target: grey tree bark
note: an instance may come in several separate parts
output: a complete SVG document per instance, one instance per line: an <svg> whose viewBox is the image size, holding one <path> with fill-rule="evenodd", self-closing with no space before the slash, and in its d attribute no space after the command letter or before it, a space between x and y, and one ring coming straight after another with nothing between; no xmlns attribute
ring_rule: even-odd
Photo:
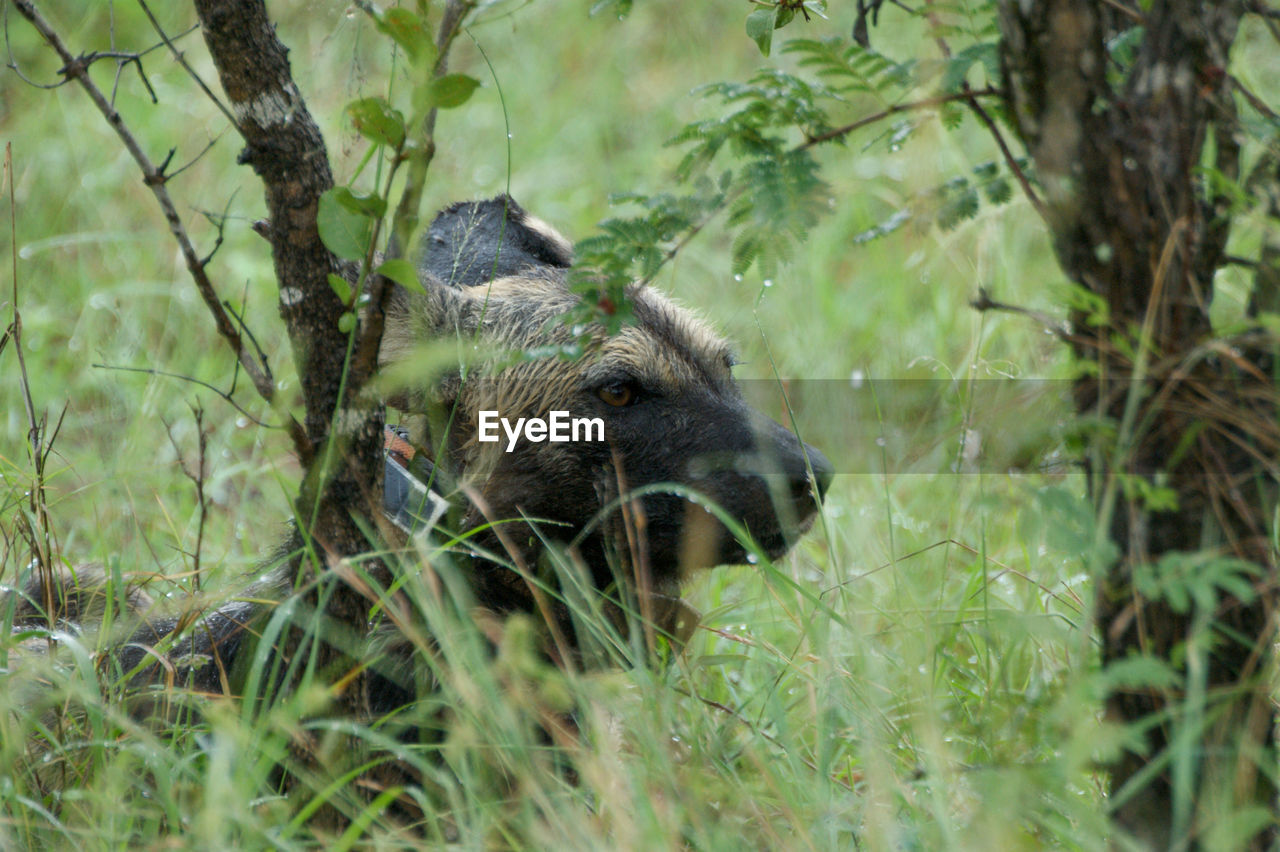
<svg viewBox="0 0 1280 852"><path fill-rule="evenodd" d="M263 232L270 242L279 292L279 307L288 331L302 387L307 445L299 449L306 472L296 514L300 531L312 544L313 557L295 556L296 581L312 611L323 613L327 641L295 628L278 651L286 657L311 652L304 644L315 641L314 667L332 681L354 672L336 699L344 713L357 720L370 718L369 682L339 638L364 636L372 601L344 568L342 559L371 549L366 532L377 515L382 482L384 413L379 399L364 390L375 369L376 339L349 348L349 336L339 328L339 318L347 309L327 281L331 272L355 281L355 270L334 257L321 241L317 226L318 202L334 184L324 142L292 77L286 47L278 40L262 0L195 0L202 31L245 146L240 157L263 181L269 220ZM385 587L387 570L377 563L361 562Z"/></svg>
<svg viewBox="0 0 1280 852"><path fill-rule="evenodd" d="M1090 458L1090 488L1119 556L1100 569L1096 609L1105 665L1139 653L1160 659L1173 674L1170 685L1118 687L1107 698L1108 716L1133 730L1139 741L1111 764L1111 802L1117 823L1150 849L1199 847L1227 813L1240 814L1238 842L1261 849L1275 839L1276 811L1272 646L1275 637L1276 555L1271 538L1280 440L1273 352L1265 334L1251 331L1229 340L1216 336L1208 318L1216 271L1225 264L1231 205L1204 176L1207 164L1229 181L1239 178L1240 152L1228 63L1246 3L1167 0L1148 5L1133 66L1122 69L1108 52L1109 40L1135 23L1120 5L1081 0L1001 1L1002 64L1014 122L1035 164L1055 252L1068 277L1101 299L1102 311L1072 315L1072 347L1086 368L1075 382L1075 403L1081 418L1102 418L1115 428L1115 440ZM1206 585L1209 571L1226 570L1249 581L1215 586L1216 595L1188 602L1166 592L1175 566L1199 573L1187 583ZM1157 485L1176 497L1176 506L1150 499ZM1265 261L1257 285L1268 287Z"/></svg>

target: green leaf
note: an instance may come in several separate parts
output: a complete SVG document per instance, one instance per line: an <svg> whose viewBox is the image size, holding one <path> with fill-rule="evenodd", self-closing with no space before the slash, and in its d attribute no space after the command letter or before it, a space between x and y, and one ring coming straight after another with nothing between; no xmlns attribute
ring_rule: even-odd
<svg viewBox="0 0 1280 852"><path fill-rule="evenodd" d="M967 110L955 103L947 103L942 105L939 111L939 119L945 129L949 131L953 131L959 128L967 114Z"/></svg>
<svg viewBox="0 0 1280 852"><path fill-rule="evenodd" d="M901 208L896 210L886 219L873 227L855 235L850 242L855 245L868 242L892 234L913 217L910 208Z"/></svg>
<svg viewBox="0 0 1280 852"><path fill-rule="evenodd" d="M761 247L758 239L749 232L744 232L735 239L731 253L731 272L736 275L741 275L747 270L759 255Z"/></svg>
<svg viewBox="0 0 1280 852"><path fill-rule="evenodd" d="M375 17L375 24L379 30L389 36L404 49L412 64L420 68L434 65L437 58L437 49L429 31L418 16L406 9L400 8L393 8L385 11Z"/></svg>
<svg viewBox="0 0 1280 852"><path fill-rule="evenodd" d="M385 261L375 269L375 272L405 287L412 289L422 289L416 270L411 262L402 258L394 258Z"/></svg>
<svg viewBox="0 0 1280 852"><path fill-rule="evenodd" d="M913 60L903 63L897 62L866 46L850 43L840 38L821 39L794 39L787 42L783 52L800 54L799 66L813 69L830 85L840 92L857 91L887 93L893 89L903 89L917 84L918 76L914 71L917 63Z"/></svg>
<svg viewBox="0 0 1280 852"><path fill-rule="evenodd" d="M598 0L591 7L588 14L594 16L611 8L616 8L617 19L621 20L630 14L633 4L632 0Z"/></svg>
<svg viewBox="0 0 1280 852"><path fill-rule="evenodd" d="M455 108L463 104L468 100L479 85L479 81L465 74L448 74L436 79L431 86L430 97L432 105L441 109L448 109Z"/></svg>
<svg viewBox="0 0 1280 852"><path fill-rule="evenodd" d="M1002 204L1006 203L1011 199L1013 194L1011 184L1006 180L1002 178L993 181L984 188L988 199L993 204Z"/></svg>
<svg viewBox="0 0 1280 852"><path fill-rule="evenodd" d="M356 315L349 311L344 313L339 317L338 324L339 331L345 334L349 333L356 327Z"/></svg>
<svg viewBox="0 0 1280 852"><path fill-rule="evenodd" d="M348 104L346 110L351 117L354 127L359 133L377 144L398 148L403 144L405 137L405 124L403 114L392 107L385 99L378 97L371 97L358 100Z"/></svg>
<svg viewBox="0 0 1280 852"><path fill-rule="evenodd" d="M1165 689L1174 687L1179 681L1178 673L1166 661L1153 656L1133 654L1127 657L1116 660L1106 666L1103 677L1109 689Z"/></svg>
<svg viewBox="0 0 1280 852"><path fill-rule="evenodd" d="M778 10L775 6L755 10L746 18L746 33L757 45L763 56L770 56L771 46L773 32L776 27Z"/></svg>
<svg viewBox="0 0 1280 852"><path fill-rule="evenodd" d="M975 64L981 64L985 71L988 83L999 79L998 42L985 42L968 46L946 62L939 89L944 92L955 92L960 90L971 67Z"/></svg>
<svg viewBox="0 0 1280 852"><path fill-rule="evenodd" d="M328 283L340 300L345 304L349 304L351 300L351 287L349 282L342 277L334 273L330 273L327 277Z"/></svg>
<svg viewBox="0 0 1280 852"><path fill-rule="evenodd" d="M338 187L325 192L320 199L317 214L317 227L322 241L327 248L340 258L347 260L362 260L366 255L372 236L373 220L368 216L349 210L338 198Z"/></svg>
<svg viewBox="0 0 1280 852"><path fill-rule="evenodd" d="M346 209L353 213L374 218L380 218L385 214L387 206L386 200L375 193L362 195L352 192L349 187L341 186L333 188L334 199Z"/></svg>
<svg viewBox="0 0 1280 852"><path fill-rule="evenodd" d="M937 214L937 223L941 229L945 231L952 230L963 222L973 218L979 212L980 202L978 194L973 188L965 183L958 191L954 192L940 208Z"/></svg>

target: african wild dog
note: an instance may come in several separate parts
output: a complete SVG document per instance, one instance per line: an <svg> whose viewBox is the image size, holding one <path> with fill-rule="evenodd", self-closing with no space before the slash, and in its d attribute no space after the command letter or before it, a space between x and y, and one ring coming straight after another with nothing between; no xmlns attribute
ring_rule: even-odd
<svg viewBox="0 0 1280 852"><path fill-rule="evenodd" d="M613 336L597 335L583 358L546 357L523 360L497 372L434 384L435 403L454 413L446 444L451 470L464 476L482 499L471 503L464 526L470 528L490 519L532 517L563 524L567 540L576 537L615 496L621 483L632 490L657 483L684 483L718 504L747 528L770 557L778 557L813 518L817 506L810 490L810 466L822 490L830 479L830 468L824 456L745 404L731 377L733 351L706 325L649 286L630 290L635 321ZM400 361L419 340L473 336L514 353L570 347L577 335L561 318L579 299L564 283L572 255L566 241L505 197L484 202L457 204L440 213L427 234L426 268L432 281L424 297L400 291L383 345L384 361ZM744 547L680 494L658 492L642 498L648 568L656 591L675 592L682 570L744 561ZM484 443L476 439L480 411L496 411L510 419L546 416L554 410L604 420L605 442L521 442L512 454L504 441ZM476 566L478 600L499 610L528 609L527 590L517 576L490 563ZM601 589L614 580L607 558L616 525L605 524L582 537L577 546ZM408 410L424 410L427 398L399 400ZM487 546L501 553L500 542L489 540Z"/></svg>
<svg viewBox="0 0 1280 852"><path fill-rule="evenodd" d="M398 289L389 308L380 358L385 366L411 359L422 341L480 342L491 353L486 362L470 365L468 372L417 381L389 401L416 418L411 440L429 460L417 475L459 508L461 531L480 530L469 569L473 593L478 604L500 614L535 610L528 584L510 564L536 565L548 538L570 544L600 591L628 583L646 615L671 634L686 634L693 627L678 600L679 580L690 569L745 561L748 551L708 512L687 498L692 492L717 505L747 530L768 557L780 557L813 520L817 507L813 486L822 494L832 470L823 455L745 404L731 376L732 351L708 326L649 286L630 288L634 321L612 336L590 328L582 356L571 359L553 354L583 339L583 329L568 328L562 316L579 301L565 281L572 257L568 242L505 196L487 201L455 204L438 215L424 239L421 292ZM236 601L211 613L175 647L180 679L201 690L221 691L224 667L231 666L263 604ZM480 412L493 411L513 421L562 411L603 422L604 441L479 441ZM119 652L122 671L134 670L177 623L173 620L151 620ZM287 577L273 591L258 589L252 597L287 594ZM644 493L630 502L618 498L633 489ZM552 615L572 631L562 608ZM394 705L400 691L391 685L387 703ZM488 525L506 519L522 519L519 525ZM44 594L33 588L28 595L39 603Z"/></svg>

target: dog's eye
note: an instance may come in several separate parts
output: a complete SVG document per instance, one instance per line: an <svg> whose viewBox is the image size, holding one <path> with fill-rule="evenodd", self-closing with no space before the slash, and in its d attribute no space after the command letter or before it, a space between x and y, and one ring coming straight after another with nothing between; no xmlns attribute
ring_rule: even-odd
<svg viewBox="0 0 1280 852"><path fill-rule="evenodd" d="M617 382L601 387L597 392L598 397L611 406L624 407L635 403L639 398L633 385L622 382Z"/></svg>

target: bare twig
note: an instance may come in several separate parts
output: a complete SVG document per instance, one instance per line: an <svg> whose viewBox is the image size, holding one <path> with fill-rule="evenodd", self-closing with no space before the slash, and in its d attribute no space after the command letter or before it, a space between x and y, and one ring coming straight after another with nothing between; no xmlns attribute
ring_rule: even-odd
<svg viewBox="0 0 1280 852"><path fill-rule="evenodd" d="M4 336L12 340L19 368L21 393L28 423L28 435L35 482L28 492L30 515L38 529L30 529L30 536L42 581L45 611L51 630L58 615L55 598L53 570L52 541L46 496L45 476L47 415L37 415L31 392L29 378L22 346L22 322L19 306L16 223L16 205L11 144L6 142L3 169L8 184L10 215L10 244L12 284L11 299L12 320Z"/></svg>
<svg viewBox="0 0 1280 852"><path fill-rule="evenodd" d="M977 93L966 82L963 86L963 93L969 96L966 103L988 130L996 143L1007 166L1014 175L1025 195L1041 218L1045 218L1046 212L1043 204L1031 185L1024 171L1013 154L998 126L976 98Z"/></svg>
<svg viewBox="0 0 1280 852"><path fill-rule="evenodd" d="M998 302L991 299L988 291L980 286L977 298L970 302L970 306L979 312L992 311L1001 311L1014 313L1026 316L1042 324L1047 329L1054 333L1059 339L1070 341L1070 329L1065 322L1046 313L1014 305Z"/></svg>
<svg viewBox="0 0 1280 852"><path fill-rule="evenodd" d="M136 0L151 23L153 28L178 63L196 83L205 94L234 126L236 122L234 116L229 109L205 83L185 59L185 54L178 50L172 39L165 32L147 4L146 0ZM198 29L194 25L177 37L180 38Z"/></svg>
<svg viewBox="0 0 1280 852"><path fill-rule="evenodd" d="M948 43L942 33L944 32L941 22L933 8L934 0L924 0L925 17L928 22L930 31L942 57L949 60L952 56L952 52Z"/></svg>
<svg viewBox="0 0 1280 852"><path fill-rule="evenodd" d="M793 152L802 151L820 144L845 136L854 131L879 122L897 114L935 107L954 102L968 102L972 99L982 97L1003 97L1002 92L994 88L985 88L966 92L954 93L893 105L879 112L864 117L844 126L831 130L810 138L795 148Z"/></svg>
<svg viewBox="0 0 1280 852"><path fill-rule="evenodd" d="M852 31L853 40L865 49L870 47L869 31L870 27L878 26L880 10L886 0L857 0L855 21ZM888 0L893 5L904 10L909 14L914 14L913 10L898 0Z"/></svg>
<svg viewBox="0 0 1280 852"><path fill-rule="evenodd" d="M1235 75L1227 75L1232 87L1241 94L1254 110L1273 122L1279 120L1280 116L1260 98L1240 81Z"/></svg>
<svg viewBox="0 0 1280 852"><path fill-rule="evenodd" d="M60 73L66 79L73 79L80 84L117 134L143 173L145 183L152 192L163 212L175 239L178 243L186 265L207 307L213 315L218 332L226 341L262 397L270 403L275 394L274 382L268 365L255 359L244 345L239 333L224 309L200 259L191 243L181 219L166 188L167 176L153 164L121 117L87 73L91 58L73 56L59 35L44 18L31 0L13 0L14 7L31 23L64 63Z"/></svg>
<svg viewBox="0 0 1280 852"><path fill-rule="evenodd" d="M1145 17L1140 11L1125 6L1116 0L1102 0L1103 3L1138 23L1144 23Z"/></svg>
<svg viewBox="0 0 1280 852"><path fill-rule="evenodd" d="M229 213L230 206L235 194L233 193L220 215L204 210L199 211L209 223L213 225L216 231L214 245L202 259L200 264L207 266L223 243L225 235L225 226ZM258 360L266 364L266 357L253 340ZM248 331L241 316L236 316L242 331ZM187 168L195 162L193 161L178 170L175 174ZM198 157L208 151L212 144L211 142ZM223 299L222 305L225 309L228 303Z"/></svg>
<svg viewBox="0 0 1280 852"><path fill-rule="evenodd" d="M225 391L205 381L185 375L152 368L132 367L93 363L91 368L139 373L150 375L176 379L194 384L210 390L224 400L249 421L262 428L289 430L288 425L274 425L263 421L256 417L236 401L232 395L233 391Z"/></svg>
<svg viewBox="0 0 1280 852"><path fill-rule="evenodd" d="M242 332L254 348L259 359L265 361L266 355L259 342L245 321L242 313L238 312L229 300L224 300L223 305L236 320ZM242 295L242 302L247 304L248 281L246 279L245 291ZM234 392L235 383L233 379L232 388L229 394Z"/></svg>
<svg viewBox="0 0 1280 852"><path fill-rule="evenodd" d="M733 709L720 702L695 693L691 693L677 687L675 691L690 697L696 698L704 704L734 719L743 725L754 734L759 736L785 752L791 753L779 739L765 731ZM829 779L852 793L853 787L849 781L837 775L827 775ZM813 772L821 774L821 771L813 761L804 755L795 755L803 764ZM861 775L855 775L852 779L856 782L862 780Z"/></svg>
<svg viewBox="0 0 1280 852"><path fill-rule="evenodd" d="M208 434L203 425L203 409L198 405L192 404L191 408L194 418L197 434L197 456L194 470L189 467L169 422L164 422L166 433L175 451L179 465L184 475L194 484L198 506L198 514L197 537L194 551L192 555L193 561L192 579L194 592L199 593L201 585L201 557L208 505L205 487L207 472L207 444Z"/></svg>
<svg viewBox="0 0 1280 852"><path fill-rule="evenodd" d="M739 187L735 187L733 191L726 193L717 205L710 209L702 219L687 230L683 237L669 248L650 274L639 280L638 285L643 286L649 285L665 265L676 257L692 240L698 236L715 217L741 195L743 190Z"/></svg>
<svg viewBox="0 0 1280 852"><path fill-rule="evenodd" d="M199 152L186 163L174 171L167 173L166 178L172 179L193 166L203 158L213 147L220 139L220 135L210 140L203 149ZM221 241L222 235L222 230L219 226L219 242Z"/></svg>
<svg viewBox="0 0 1280 852"><path fill-rule="evenodd" d="M65 78L53 83L40 83L28 77L22 70L15 60L9 30L9 5L5 4L3 8L3 22L6 51L6 66L13 71L24 83L38 89L49 90L59 88L69 82Z"/></svg>

